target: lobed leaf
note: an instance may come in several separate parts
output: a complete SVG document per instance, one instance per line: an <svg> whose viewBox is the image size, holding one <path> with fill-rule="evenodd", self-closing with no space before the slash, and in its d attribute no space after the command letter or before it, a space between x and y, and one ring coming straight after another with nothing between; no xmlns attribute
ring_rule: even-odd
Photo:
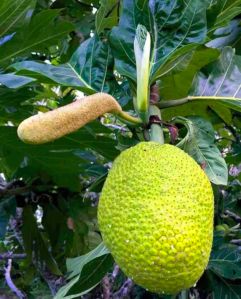
<svg viewBox="0 0 241 299"><path fill-rule="evenodd" d="M34 51L41 51L45 52L47 48L59 42L62 38L67 36L70 31L74 28L71 23L64 21L56 20L59 14L59 10L44 10L39 13L32 18L29 24L18 30L11 40L3 44L0 48L0 65L4 65L10 61L15 57L20 57L24 55L29 54Z"/></svg>
<svg viewBox="0 0 241 299"><path fill-rule="evenodd" d="M85 169L94 164L99 165L97 157L102 157L100 161L103 159L107 161L114 159L120 153L114 148L117 142L109 137L111 131L100 124L96 121L89 124L75 133L69 135L54 142L37 146L25 144L18 139L15 128L11 127L0 127L0 137L3 141L0 146L0 167L9 178L16 176L26 179L30 179L34 177L44 177L49 179L62 186L68 187L75 190L80 190L80 183L79 174L85 175ZM89 152L96 153L95 159L85 154ZM63 161L68 161L68 163L63 163Z"/></svg>
<svg viewBox="0 0 241 299"><path fill-rule="evenodd" d="M1 0L0 5L0 37L8 35L15 32L17 30L29 23L30 20L37 0Z"/></svg>
<svg viewBox="0 0 241 299"><path fill-rule="evenodd" d="M98 91L103 92L112 93L119 88L113 74L114 61L109 47L107 43L103 42L96 36L91 38L90 38L81 44L67 63L55 66L51 64L41 63L33 61L25 61L13 64L13 66L18 72L18 74L23 74L35 78L40 82L52 84L59 84L63 86L72 86L88 94L92 94Z"/></svg>
<svg viewBox="0 0 241 299"><path fill-rule="evenodd" d="M198 116L194 116L188 118L178 117L174 119L174 122L180 122L184 124L188 130L187 134L183 139L178 145L181 148L185 151L191 156L202 166L210 181L217 185L227 185L228 175L228 171L227 166L225 161L214 142L214 131L211 124L207 121Z"/></svg>
<svg viewBox="0 0 241 299"><path fill-rule="evenodd" d="M54 299L64 299L76 298L87 293L97 285L111 267L113 264L113 260L107 249L103 243L102 243L95 248L95 249L88 253L82 256L70 259L67 259L67 269L70 273L68 277L70 279L69 283L60 289Z"/></svg>
<svg viewBox="0 0 241 299"><path fill-rule="evenodd" d="M180 0L164 1L151 1L149 7L149 1L145 1L141 3L137 1L132 1L124 0L121 18L118 26L113 28L109 38L116 61L116 67L119 73L127 77L133 81L136 81L136 73L134 51L133 46L136 29L139 24L144 25L151 34L152 43L151 82L154 82L180 61L180 57L188 53L198 45L204 43L206 36L206 4L197 0L185 2ZM169 66L165 65L169 62Z"/></svg>

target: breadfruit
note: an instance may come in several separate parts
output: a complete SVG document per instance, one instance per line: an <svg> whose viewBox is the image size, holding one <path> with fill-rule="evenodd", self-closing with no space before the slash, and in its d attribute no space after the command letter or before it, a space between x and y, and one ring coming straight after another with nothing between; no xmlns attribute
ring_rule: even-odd
<svg viewBox="0 0 241 299"><path fill-rule="evenodd" d="M45 113L35 115L25 120L19 125L17 133L21 140L27 143L36 144L40 144L52 141L77 130L86 124L107 112L121 113L121 107L113 97L104 93L98 93L78 100L70 104Z"/></svg>
<svg viewBox="0 0 241 299"><path fill-rule="evenodd" d="M206 175L199 165L188 155L177 147L168 144L162 145L155 142L142 142L137 145L122 152L114 162L103 188L98 207L98 217L99 227L105 244L112 254L115 260L125 274L134 280L134 282L155 293L177 294L180 290L193 286L201 276L207 265L212 244L213 232L213 221L214 205L212 187Z"/></svg>

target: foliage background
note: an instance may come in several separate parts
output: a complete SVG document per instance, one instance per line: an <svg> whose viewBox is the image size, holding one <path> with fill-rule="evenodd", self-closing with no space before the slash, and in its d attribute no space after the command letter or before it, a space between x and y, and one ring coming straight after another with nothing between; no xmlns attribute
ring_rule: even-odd
<svg viewBox="0 0 241 299"><path fill-rule="evenodd" d="M136 28L139 23L145 25L152 38L152 55L150 84L158 84L163 119L168 122L173 119L179 131L178 144L201 164L212 182L215 193L215 234L212 254L207 270L195 287L180 294L176 298L241 298L241 232L240 228L241 174L241 70L240 23L241 1L224 1L138 0L111 1L45 0L1 0L0 7L0 215L0 279L2 296L11 296L5 277L6 254L13 259L11 274L13 280L25 298L79 298L83 295L87 298L162 298L166 296L152 294L134 284L115 266L112 258L102 243L96 219L98 197L112 162L120 152L144 138L141 130L126 126L113 116L104 117L89 124L78 131L55 142L39 146L26 145L17 138L16 131L17 125L25 118L40 111L44 112L73 101L77 91L87 95L99 91L108 92L117 98L124 110L134 113L132 98L136 91L135 62L133 44ZM190 96L186 105L168 107L173 100L186 98ZM170 142L170 134L165 131L166 142ZM18 259L16 254L23 254L24 258Z"/></svg>

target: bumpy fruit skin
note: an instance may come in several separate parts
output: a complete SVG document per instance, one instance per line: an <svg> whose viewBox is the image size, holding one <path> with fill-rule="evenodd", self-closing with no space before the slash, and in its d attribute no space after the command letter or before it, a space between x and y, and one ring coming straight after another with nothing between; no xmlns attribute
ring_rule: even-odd
<svg viewBox="0 0 241 299"><path fill-rule="evenodd" d="M212 244L213 232L213 221L214 205L212 187L203 170L191 157L173 145L160 145L154 142L142 142L137 145L121 153L114 162L103 188L98 208L98 221L104 242L123 271L138 284L151 291L158 293L174 294L195 284L202 274L208 262Z"/></svg>
<svg viewBox="0 0 241 299"><path fill-rule="evenodd" d="M72 133L105 113L110 112L118 113L122 112L121 106L118 103L112 96L105 93L97 93L80 99L79 99L72 103L48 112L32 116L22 122L19 126L17 132L20 139L26 143L35 144L40 144L53 141L67 134Z"/></svg>

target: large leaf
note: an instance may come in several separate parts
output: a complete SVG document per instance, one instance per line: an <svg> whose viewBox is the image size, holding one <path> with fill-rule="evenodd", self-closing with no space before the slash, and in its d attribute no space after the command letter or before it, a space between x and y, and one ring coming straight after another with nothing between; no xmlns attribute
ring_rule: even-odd
<svg viewBox="0 0 241 299"><path fill-rule="evenodd" d="M14 32L29 22L32 15L36 0L1 0L0 7L0 37Z"/></svg>
<svg viewBox="0 0 241 299"><path fill-rule="evenodd" d="M98 34L102 33L104 30L109 29L110 29L117 24L118 18L118 11L119 1L117 0L101 0L100 3L101 5L96 15L95 24L96 30Z"/></svg>
<svg viewBox="0 0 241 299"><path fill-rule="evenodd" d="M68 258L66 263L67 267L67 271L71 273L68 276L69 280L70 279L79 274L81 274L82 271L85 265L95 259L104 255L110 254L107 248L105 246L103 242L102 243L98 245L95 249L84 255L79 257L69 259Z"/></svg>
<svg viewBox="0 0 241 299"><path fill-rule="evenodd" d="M232 109L241 112L241 56L235 55L234 49L227 47L222 50L222 52L218 60L205 67L201 71L197 73L193 81L193 83L188 96L180 100L174 101L166 101L160 102L160 107L165 108L169 107L164 114L166 118L180 114L181 111L183 115L197 114L197 110L199 115L208 107L215 111L225 122L229 123L231 119L230 109ZM179 109L178 105L187 104Z"/></svg>
<svg viewBox="0 0 241 299"><path fill-rule="evenodd" d="M209 48L202 46L195 50L189 61L185 64L184 68L180 69L178 65L170 71L167 75L162 77L159 84L160 88L160 94L162 100L169 100L186 97L187 96L192 84L192 82L195 76L200 69L217 59L219 55L219 50Z"/></svg>
<svg viewBox="0 0 241 299"><path fill-rule="evenodd" d="M217 251L213 251L208 266L208 268L220 276L221 276L228 279L241 279L241 254L240 250L237 246L233 245L235 246L226 246L223 248L219 248L219 250Z"/></svg>
<svg viewBox="0 0 241 299"><path fill-rule="evenodd" d="M152 42L151 81L153 82L159 78L159 77L168 71L165 65L169 60L169 69L173 68L173 64L178 64L178 58L196 47L196 45L204 42L206 35L206 4L200 0L188 1L177 0L167 1L150 1L150 8L149 1L140 2L124 0L122 13L118 27L115 27L110 34L110 40L116 61L116 67L119 72L134 81L136 80L136 75L134 49L133 47L135 34L138 24L144 25L151 34ZM170 65L170 60L175 61Z"/></svg>
<svg viewBox="0 0 241 299"><path fill-rule="evenodd" d="M214 299L219 299L223 298L228 299L240 299L241 289L241 284L234 281L230 281L223 278L219 276L213 275L212 278L212 287L211 298Z"/></svg>
<svg viewBox="0 0 241 299"><path fill-rule="evenodd" d="M80 183L79 174L86 175L85 169L92 165L98 165L97 157L91 154L89 150L94 151L104 158L106 161L114 159L119 153L115 148L117 142L109 137L111 131L97 122L93 122L75 133L69 135L54 142L37 146L25 144L18 139L15 128L11 127L0 127L0 138L2 141L0 147L0 172L4 172L11 179L14 175L30 179L40 176L47 178L62 186L66 186L76 190L80 190Z"/></svg>
<svg viewBox="0 0 241 299"><path fill-rule="evenodd" d="M96 36L89 39L82 43L73 55L68 63L62 65L56 66L49 64L40 63L33 61L26 61L14 64L13 66L19 73L31 76L37 79L41 82L45 82L47 77L49 83L57 83L61 85L75 87L89 94L93 93L97 91L102 92L113 92L118 89L118 85L113 75L114 60L110 50L110 48L106 42L103 42Z"/></svg>
<svg viewBox="0 0 241 299"><path fill-rule="evenodd" d="M207 13L207 17L209 30L209 34L216 30L216 29L224 26L228 24L234 17L238 16L241 12L241 0L221 0L217 1L207 0L206 1L209 5L209 7Z"/></svg>
<svg viewBox="0 0 241 299"><path fill-rule="evenodd" d="M61 288L55 297L55 299L64 299L76 298L84 294L89 291L98 284L103 277L113 264L113 260L109 252L106 248L102 242L100 245L90 252L82 256L75 258L67 260L67 269L70 273L68 278L71 279L67 285Z"/></svg>
<svg viewBox="0 0 241 299"><path fill-rule="evenodd" d="M227 26L223 27L220 28L215 31L213 35L213 39L206 44L209 47L222 49L227 46L230 46L234 48L237 55L240 55L240 46L241 48L240 42L241 38L240 34L241 32L240 19L235 19L230 22L229 22Z"/></svg>
<svg viewBox="0 0 241 299"><path fill-rule="evenodd" d="M56 20L59 14L59 10L45 10L34 16L29 24L25 26L20 30L18 30L11 40L3 44L0 48L0 63L1 65L5 64L13 58L17 56L20 57L26 54L29 54L33 51L41 51L45 52L48 47L53 45L59 42L62 38L67 36L70 31L74 28L71 23L64 21Z"/></svg>
<svg viewBox="0 0 241 299"><path fill-rule="evenodd" d="M4 85L9 88L16 88L21 87L31 82L35 81L35 79L23 76L19 76L12 73L8 73L6 74L0 74L0 83Z"/></svg>
<svg viewBox="0 0 241 299"><path fill-rule="evenodd" d="M71 19L71 23L75 25L75 30L77 34L74 37L72 41L70 41L70 46L72 46L74 41L74 43L77 47L79 43L79 39L84 40L89 38L91 30L93 32L95 28L95 15L93 10L98 9L99 5L99 0L89 1L90 0L85 1L81 0L75 1L77 0L58 0L51 3L51 8L58 9L62 11L61 16L67 20Z"/></svg>
<svg viewBox="0 0 241 299"><path fill-rule="evenodd" d="M18 123L29 116L29 111L30 109L29 105L21 105L21 103L32 98L36 95L34 91L26 86L26 87L21 88L17 89L9 89L4 87L0 87L0 124L7 124L10 120L12 124Z"/></svg>
<svg viewBox="0 0 241 299"><path fill-rule="evenodd" d="M34 218L33 212L31 206L24 207L23 218L23 224L22 231L24 246L24 248L30 263L34 257L36 263L42 263L42 265L44 261L51 272L57 275L61 275L60 271L57 264L49 251L48 246L45 241L42 235L37 226L35 216Z"/></svg>
<svg viewBox="0 0 241 299"><path fill-rule="evenodd" d="M229 47L224 48L218 61L210 65L205 71L198 73L194 81L190 96L196 96L201 98L192 99L195 100L202 101L202 100L211 105L221 104L229 108L234 110L241 111L241 56L235 55L235 51Z"/></svg>
<svg viewBox="0 0 241 299"><path fill-rule="evenodd" d="M173 121L182 123L186 126L187 130L187 135L183 139L178 145L180 147L196 160L203 168L210 180L212 182L217 185L227 185L228 171L226 163L224 159L221 155L217 147L214 143L214 131L211 124L207 121L199 117L188 117L190 118L177 117Z"/></svg>

